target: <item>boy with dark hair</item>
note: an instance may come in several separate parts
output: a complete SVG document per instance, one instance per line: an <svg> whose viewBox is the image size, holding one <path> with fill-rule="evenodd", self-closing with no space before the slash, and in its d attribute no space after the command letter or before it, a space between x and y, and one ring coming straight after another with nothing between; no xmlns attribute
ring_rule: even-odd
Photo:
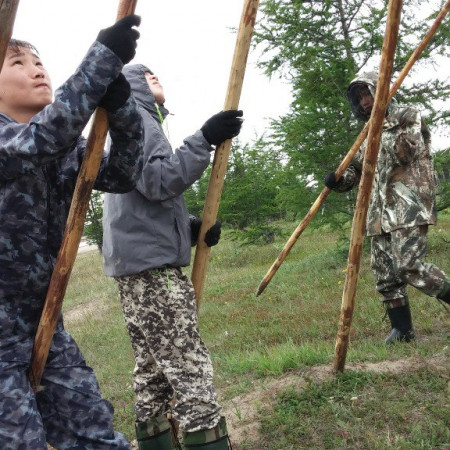
<svg viewBox="0 0 450 450"><path fill-rule="evenodd" d="M107 110L112 144L109 154L103 157L95 188L111 192L126 192L134 187L142 169L142 122L128 83L121 73L122 66L134 57L136 44L139 34L133 27L140 24L140 17L132 15L101 31L76 71L56 93L53 103L50 79L34 47L25 41L10 40L0 77L0 366L0 449L47 449L46 441L59 449L130 449L129 444L121 434L115 432L112 425L113 411L111 404L102 398L95 375L87 365L73 338L64 329L62 315L59 319L38 392L32 392L27 376L29 370L33 343L56 258L59 250L77 177L84 154L86 141L81 134L95 108L100 105Z"/></svg>

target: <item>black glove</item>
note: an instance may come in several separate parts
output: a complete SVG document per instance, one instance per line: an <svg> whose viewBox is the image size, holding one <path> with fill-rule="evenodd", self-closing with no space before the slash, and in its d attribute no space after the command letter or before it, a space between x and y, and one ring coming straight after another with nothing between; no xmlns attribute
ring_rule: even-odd
<svg viewBox="0 0 450 450"><path fill-rule="evenodd" d="M243 119L241 119L243 112L242 110L226 110L218 113L209 118L201 128L203 135L210 145L218 145L224 141L238 135L242 125Z"/></svg>
<svg viewBox="0 0 450 450"><path fill-rule="evenodd" d="M192 245L194 245L197 243L202 221L200 218L191 216L190 222L191 238Z"/></svg>
<svg viewBox="0 0 450 450"><path fill-rule="evenodd" d="M221 223L220 221L216 221L216 223L205 233L205 237L204 240L207 246L210 247L216 245L219 241L221 233Z"/></svg>
<svg viewBox="0 0 450 450"><path fill-rule="evenodd" d="M116 80L115 80L109 85L105 94L98 104L98 106L105 108L109 112L114 112L124 105L130 96L131 90L129 82L126 80L125 76L121 73Z"/></svg>
<svg viewBox="0 0 450 450"><path fill-rule="evenodd" d="M217 244L219 241L221 233L221 221L217 221L205 234L204 240L208 247L211 247ZM196 217L190 220L191 236L191 240L194 245L197 241L202 223L202 219Z"/></svg>
<svg viewBox="0 0 450 450"><path fill-rule="evenodd" d="M140 25L141 20L139 16L133 14L125 17L117 22L111 27L101 30L96 39L111 50L121 59L123 64L126 64L132 60L135 55L137 45L136 41L140 35L138 31L131 27Z"/></svg>
<svg viewBox="0 0 450 450"><path fill-rule="evenodd" d="M324 180L325 186L329 188L330 189L332 189L336 187L338 183L336 179L335 174L334 172L329 172L331 173L327 174Z"/></svg>

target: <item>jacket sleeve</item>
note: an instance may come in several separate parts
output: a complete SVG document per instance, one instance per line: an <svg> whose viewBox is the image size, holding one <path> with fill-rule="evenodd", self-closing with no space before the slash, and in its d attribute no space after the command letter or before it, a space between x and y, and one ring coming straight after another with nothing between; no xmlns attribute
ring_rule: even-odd
<svg viewBox="0 0 450 450"><path fill-rule="evenodd" d="M142 119L133 96L130 96L125 105L113 114L108 113L109 127L109 131L111 142L109 151L103 158L101 163L97 180L94 188L98 190L117 193L123 193L131 191L135 186L141 174L143 162L143 136Z"/></svg>
<svg viewBox="0 0 450 450"><path fill-rule="evenodd" d="M337 180L337 184L333 191L340 193L344 193L350 191L354 187L358 185L361 177L362 169L362 163L364 155L365 149L365 141L361 147L358 151L350 164L339 179Z"/></svg>
<svg viewBox="0 0 450 450"><path fill-rule="evenodd" d="M420 151L424 148L424 144L422 132L422 122L420 112L413 108L407 108L401 117L396 139L395 144L392 148L394 151L393 159L400 165L408 164L419 156Z"/></svg>
<svg viewBox="0 0 450 450"><path fill-rule="evenodd" d="M136 189L150 201L164 201L179 196L199 178L210 162L210 148L201 131L185 139L183 144L173 154L169 143L165 137L163 132L154 119L152 124L145 129L144 163L142 175L137 184Z"/></svg>
<svg viewBox="0 0 450 450"><path fill-rule="evenodd" d="M122 66L120 59L108 48L96 41L91 47L80 65L75 72L64 85L56 91L54 102L46 107L32 118L27 124L12 122L0 127L0 180L10 180L33 172L35 168L65 156L73 149L74 145L100 100L106 92L106 88L120 73Z"/></svg>

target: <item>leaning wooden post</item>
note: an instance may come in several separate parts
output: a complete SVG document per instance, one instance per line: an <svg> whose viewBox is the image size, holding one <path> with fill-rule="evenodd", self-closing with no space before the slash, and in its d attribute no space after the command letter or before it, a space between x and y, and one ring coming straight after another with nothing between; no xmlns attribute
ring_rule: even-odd
<svg viewBox="0 0 450 450"><path fill-rule="evenodd" d="M260 295L265 289L291 250L297 240L321 207L330 192L329 188L325 187L311 207L309 211L296 228L290 237L277 258L264 277L257 289L256 296ZM440 26L443 20L450 9L450 0L448 0L438 15L427 33L412 54L396 80L393 84L389 93L388 102L392 99L401 85L411 68L418 59ZM357 151L367 136L369 129L370 120L366 124L347 154L335 172L336 179L340 178L352 160Z"/></svg>
<svg viewBox="0 0 450 450"><path fill-rule="evenodd" d="M202 296L210 249L204 241L205 232L216 222L227 166L231 145L231 139L225 141L216 148L202 218L202 224L199 235L193 266L191 277L195 289L198 306ZM239 102L245 71L259 0L245 0L239 28L224 107L224 110L237 109Z"/></svg>
<svg viewBox="0 0 450 450"><path fill-rule="evenodd" d="M8 44L11 38L16 14L18 6L19 0L0 0L0 71L1 71L6 53Z"/></svg>
<svg viewBox="0 0 450 450"><path fill-rule="evenodd" d="M99 170L108 128L107 111L102 108L97 108L94 114L92 126L88 138L84 157L77 180L62 242L50 282L41 317L35 338L29 375L32 388L36 391L39 385L44 369L62 305L71 272L74 264L82 234L90 197ZM117 20L134 13L137 0L120 0L118 11Z"/></svg>
<svg viewBox="0 0 450 450"><path fill-rule="evenodd" d="M363 163L362 176L359 188L353 222L346 277L343 293L339 327L336 342L334 364L334 370L343 371L346 357L353 314L356 290L363 245L366 220L381 138L382 128L388 103L389 85L391 77L400 21L402 0L390 0L388 10L387 21L379 71L377 86L371 118L371 122L367 140L367 145Z"/></svg>

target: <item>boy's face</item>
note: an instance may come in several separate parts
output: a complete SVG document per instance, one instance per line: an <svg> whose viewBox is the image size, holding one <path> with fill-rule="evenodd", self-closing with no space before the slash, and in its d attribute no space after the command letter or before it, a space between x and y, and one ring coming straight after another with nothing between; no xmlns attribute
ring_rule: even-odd
<svg viewBox="0 0 450 450"><path fill-rule="evenodd" d="M364 111L364 112L368 114L371 113L372 107L373 109L374 100L372 95L368 87L363 87L358 93L358 97L360 105Z"/></svg>
<svg viewBox="0 0 450 450"><path fill-rule="evenodd" d="M150 90L155 98L156 102L160 105L164 104L165 100L165 97L162 85L159 82L159 80L157 76L146 71L145 75L147 82L149 86Z"/></svg>
<svg viewBox="0 0 450 450"><path fill-rule="evenodd" d="M8 48L2 69L0 73L0 111L20 122L26 122L34 115L52 102L52 90L50 78L39 57L28 48L20 47L16 49L12 48Z"/></svg>

